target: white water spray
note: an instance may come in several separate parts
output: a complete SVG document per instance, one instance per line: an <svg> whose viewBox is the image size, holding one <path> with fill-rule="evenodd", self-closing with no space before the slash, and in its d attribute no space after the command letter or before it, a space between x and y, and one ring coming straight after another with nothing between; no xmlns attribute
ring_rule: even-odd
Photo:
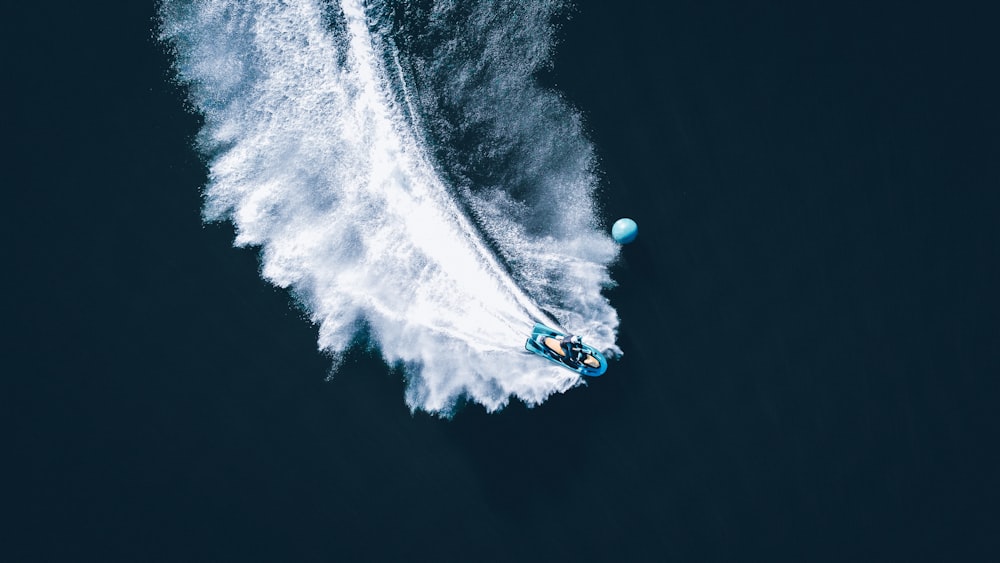
<svg viewBox="0 0 1000 563"><path fill-rule="evenodd" d="M463 396L479 402L491 411L502 408L513 396L533 405L580 382L576 375L524 352L524 342L534 321L549 318L511 278L479 234L479 227L488 232L505 256L521 257L522 279L541 281L555 265L562 269L563 305L545 303L569 329L586 335L594 345L613 351L617 318L599 289L607 280L606 263L614 257L613 246L591 232L580 233L574 245L551 236L533 239L485 197L466 194L466 206L476 211L477 226L465 214L435 170L411 120L404 119L388 85L387 71L376 55L362 0L344 0L337 9L344 25L342 35L334 34L320 0L232 2L221 0L163 4L162 36L174 46L178 74L189 86L192 102L206 119L198 144L210 158L210 180L206 189L205 220L231 220L237 228L236 245L261 247L264 278L293 292L319 328L319 347L336 356L347 349L362 326L367 326L386 362L405 366L408 383L406 398L409 407L447 414Z"/></svg>

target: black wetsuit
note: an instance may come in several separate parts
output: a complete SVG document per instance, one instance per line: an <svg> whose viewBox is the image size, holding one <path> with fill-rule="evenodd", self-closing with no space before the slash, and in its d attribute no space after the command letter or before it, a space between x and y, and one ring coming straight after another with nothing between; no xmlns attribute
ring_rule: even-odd
<svg viewBox="0 0 1000 563"><path fill-rule="evenodd" d="M567 359L576 362L581 362L584 357L583 347L578 338L571 335L562 337L561 344Z"/></svg>

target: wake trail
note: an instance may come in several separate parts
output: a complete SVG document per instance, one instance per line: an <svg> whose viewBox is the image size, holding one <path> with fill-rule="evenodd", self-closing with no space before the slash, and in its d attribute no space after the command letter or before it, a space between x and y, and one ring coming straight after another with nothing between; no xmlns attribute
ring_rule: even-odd
<svg viewBox="0 0 1000 563"><path fill-rule="evenodd" d="M171 45L179 78L187 84L192 104L206 119L197 144L209 160L209 181L205 189L205 220L229 220L236 226L236 245L261 248L261 276L277 286L289 289L319 329L318 347L338 359L362 333L368 334L388 364L402 366L407 380L406 401L410 407L448 415L463 397L475 400L491 411L504 407L512 396L534 405L579 383L577 376L524 352L524 342L535 321L559 325L511 275L484 239L483 231L511 257L521 256L524 273L544 277L547 267L567 257L530 256L531 249L554 238L530 240L515 226L490 217L489 205L472 193L460 204L461 190L449 189L432 162L431 149L418 131L422 108L406 89L398 101L377 48L386 49L401 78L403 55L373 35L366 2L346 0L332 6L322 2L196 0L191 2L167 1L161 7L161 37ZM604 303L605 309L578 307L577 326L597 329L598 338L614 350L605 301L574 284L565 298ZM607 274L597 261L581 260L581 271L596 289ZM463 210L467 205L478 212L471 219ZM544 308L559 310L559 302Z"/></svg>

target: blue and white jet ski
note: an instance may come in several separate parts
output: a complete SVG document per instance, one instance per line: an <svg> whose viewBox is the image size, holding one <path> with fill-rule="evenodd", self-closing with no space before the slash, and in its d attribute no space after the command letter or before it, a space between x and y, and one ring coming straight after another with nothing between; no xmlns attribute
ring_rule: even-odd
<svg viewBox="0 0 1000 563"><path fill-rule="evenodd" d="M531 335L526 341L525 348L529 351L539 355L551 361L585 376L595 377L603 374L607 368L607 360L602 354L592 347L583 343L578 336L566 335L548 327L540 323L536 323Z"/></svg>

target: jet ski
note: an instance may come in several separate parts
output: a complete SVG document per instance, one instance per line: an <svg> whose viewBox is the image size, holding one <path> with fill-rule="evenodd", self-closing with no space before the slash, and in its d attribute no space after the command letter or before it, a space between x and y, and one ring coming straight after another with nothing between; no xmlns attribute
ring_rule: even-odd
<svg viewBox="0 0 1000 563"><path fill-rule="evenodd" d="M540 323L536 323L531 335L527 340L525 345L526 349L564 367L586 376L594 377L602 375L607 370L607 360L602 354L592 347L581 342L580 337L563 334Z"/></svg>

